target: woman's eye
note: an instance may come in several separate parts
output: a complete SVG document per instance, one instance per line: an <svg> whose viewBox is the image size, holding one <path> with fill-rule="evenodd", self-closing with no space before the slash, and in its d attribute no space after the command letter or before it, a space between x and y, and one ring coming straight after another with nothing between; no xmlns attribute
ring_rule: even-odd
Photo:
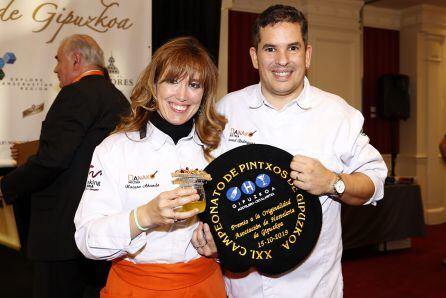
<svg viewBox="0 0 446 298"><path fill-rule="evenodd" d="M192 82L188 85L191 85L189 86L195 89L197 89L201 88L201 87L200 83L196 82Z"/></svg>
<svg viewBox="0 0 446 298"><path fill-rule="evenodd" d="M177 79L168 79L167 82L171 84L178 84L179 82L179 80Z"/></svg>

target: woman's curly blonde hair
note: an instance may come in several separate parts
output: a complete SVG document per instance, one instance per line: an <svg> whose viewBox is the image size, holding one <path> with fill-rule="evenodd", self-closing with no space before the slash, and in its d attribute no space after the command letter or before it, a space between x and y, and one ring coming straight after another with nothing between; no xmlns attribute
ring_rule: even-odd
<svg viewBox="0 0 446 298"><path fill-rule="evenodd" d="M124 117L114 132L121 132L140 131L145 128L150 118L150 115L158 109L158 105L155 90L156 84L167 81L180 80L186 77L197 79L204 89L203 97L200 106L199 111L194 116L195 128L199 137L204 144L204 155L208 161L213 159L211 152L218 147L220 140L220 135L223 130L226 123L226 118L216 112L215 108L218 71L215 65L204 47L194 37L178 37L166 43L155 52L150 63L143 72L132 91L131 97L131 113L128 117Z"/></svg>

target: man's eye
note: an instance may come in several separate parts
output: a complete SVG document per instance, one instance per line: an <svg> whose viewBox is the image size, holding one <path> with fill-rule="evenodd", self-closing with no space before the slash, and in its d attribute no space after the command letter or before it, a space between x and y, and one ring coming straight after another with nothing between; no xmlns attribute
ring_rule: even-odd
<svg viewBox="0 0 446 298"><path fill-rule="evenodd" d="M290 46L289 49L291 51L298 51L299 49L300 48L296 45L292 45L294 46Z"/></svg>
<svg viewBox="0 0 446 298"><path fill-rule="evenodd" d="M267 52L274 52L275 50L275 48L271 47L266 47L264 50Z"/></svg>

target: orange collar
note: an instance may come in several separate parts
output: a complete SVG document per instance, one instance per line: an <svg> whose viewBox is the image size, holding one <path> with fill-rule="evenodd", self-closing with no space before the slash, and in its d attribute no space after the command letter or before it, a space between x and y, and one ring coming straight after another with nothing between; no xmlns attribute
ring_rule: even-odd
<svg viewBox="0 0 446 298"><path fill-rule="evenodd" d="M74 83L78 81L84 77L94 75L99 75L104 76L104 71L100 70L89 70L84 72L75 78L72 82L73 83Z"/></svg>

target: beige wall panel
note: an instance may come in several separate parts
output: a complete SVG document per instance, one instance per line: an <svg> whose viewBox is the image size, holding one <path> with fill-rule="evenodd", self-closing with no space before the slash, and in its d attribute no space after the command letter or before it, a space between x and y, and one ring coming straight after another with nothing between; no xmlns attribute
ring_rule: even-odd
<svg viewBox="0 0 446 298"><path fill-rule="evenodd" d="M309 77L312 84L324 90L338 95L342 97L354 107L360 110L361 104L360 91L358 87L360 82L358 48L355 36L335 34L322 31L313 32L310 42L313 46L313 54Z"/></svg>
<svg viewBox="0 0 446 298"><path fill-rule="evenodd" d="M402 12L401 29L401 41L400 45L401 51L401 72L409 75L411 82L411 116L409 120L401 123L400 136L400 143L401 153L397 162L401 175L407 175L416 176L421 186L426 223L435 224L446 222L446 166L439 156L438 143L446 132L445 121L446 116L445 103L446 61L445 63L446 41L446 10L424 5L407 9Z"/></svg>

